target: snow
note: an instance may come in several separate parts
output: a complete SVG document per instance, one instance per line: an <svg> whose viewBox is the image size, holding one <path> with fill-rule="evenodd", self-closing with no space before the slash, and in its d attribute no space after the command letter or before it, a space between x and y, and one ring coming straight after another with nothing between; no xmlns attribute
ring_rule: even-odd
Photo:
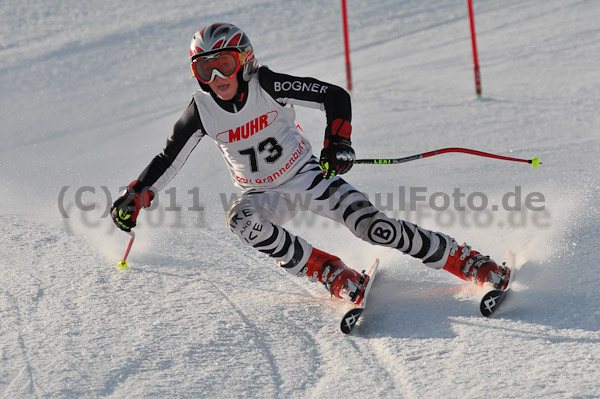
<svg viewBox="0 0 600 399"><path fill-rule="evenodd" d="M452 153L400 165L355 166L347 179L386 208L387 213L451 235L500 260L508 247L516 253L518 276L512 295L492 319L478 316L479 290L444 272L432 270L394 250L371 247L340 227L303 213L287 226L320 248L338 255L354 268L366 268L376 256L382 259L367 313L351 337L339 333L338 323L346 305L330 298L321 286L287 274L259 253L241 245L225 226L225 210L234 190L217 149L205 138L152 211L142 212L127 271L116 268L130 237L114 228L106 213L122 186L133 180L159 150L197 85L189 76L187 44L195 31L209 22L232 21L250 35L259 60L274 70L346 85L339 2L262 0L206 2L181 1L174 5L154 0L138 3L90 0L53 2L8 0L0 3L0 188L0 398L70 397L429 397L478 398L493 395L508 397L600 397L600 309L598 299L599 166L596 153L600 150L599 2L582 0L480 1L474 2L484 98L475 99L466 3L446 0L348 2L353 72L353 141L359 157L401 157L440 148L457 146L528 159L538 155L544 164L538 167ZM484 197L490 202L487 211L434 211L425 200L416 211L399 209L413 187L439 203L456 189L476 203ZM297 108L298 120L313 143L321 143L325 117L319 110ZM545 210L506 210L520 191L522 206L530 193Z"/></svg>

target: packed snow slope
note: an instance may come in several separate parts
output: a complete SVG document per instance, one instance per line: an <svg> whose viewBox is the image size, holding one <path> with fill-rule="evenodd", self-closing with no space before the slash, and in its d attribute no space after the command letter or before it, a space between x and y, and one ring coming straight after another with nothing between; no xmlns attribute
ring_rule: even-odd
<svg viewBox="0 0 600 399"><path fill-rule="evenodd" d="M1 398L247 397L268 398L312 397L475 398L494 396L535 398L600 397L600 321L598 268L600 112L600 2L580 0L474 1L484 98L475 98L467 7L463 0L348 1L353 74L353 143L359 157L400 157L446 147L464 147L526 159L539 156L541 167L458 154L442 155L401 165L355 166L346 178L389 214L451 235L500 261L508 247L515 252L518 272L513 294L494 318L481 318L476 307L481 291L442 271L426 269L419 261L390 249L372 248L342 228L303 212L286 227L360 270L379 257L381 266L363 322L351 337L340 334L338 324L346 305L329 297L321 286L287 274L264 256L240 244L225 226L225 209L236 193L217 150L208 138L201 142L169 189L159 195L155 208L142 212L127 271L115 267L129 240L107 217L107 207L158 151L198 85L189 77L188 44L195 30L216 20L236 23L250 35L259 61L282 73L310 76L345 87L342 27L339 2L255 0L146 2L8 0L0 4L0 374ZM318 110L297 108L299 124L319 151L326 116Z"/></svg>

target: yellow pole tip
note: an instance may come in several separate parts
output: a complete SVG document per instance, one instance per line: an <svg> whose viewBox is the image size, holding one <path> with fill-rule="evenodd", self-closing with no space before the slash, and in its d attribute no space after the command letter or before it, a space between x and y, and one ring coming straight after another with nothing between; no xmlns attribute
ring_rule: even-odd
<svg viewBox="0 0 600 399"><path fill-rule="evenodd" d="M534 157L533 159L532 157L531 164L533 168L534 166L534 168L538 167L541 163L538 157Z"/></svg>
<svg viewBox="0 0 600 399"><path fill-rule="evenodd" d="M127 269L128 265L128 263L127 261L119 260L117 264L118 268L121 269Z"/></svg>

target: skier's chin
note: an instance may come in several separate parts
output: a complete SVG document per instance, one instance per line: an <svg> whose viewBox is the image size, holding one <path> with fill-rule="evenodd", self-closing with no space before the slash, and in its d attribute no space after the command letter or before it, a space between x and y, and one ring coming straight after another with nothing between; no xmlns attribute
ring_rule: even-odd
<svg viewBox="0 0 600 399"><path fill-rule="evenodd" d="M225 97L229 96L229 90L230 86L229 84L225 84L225 85L219 87L218 90L219 93L221 97Z"/></svg>
<svg viewBox="0 0 600 399"><path fill-rule="evenodd" d="M216 77L214 81L209 84L210 89L221 99L227 101L233 99L237 90L237 82L235 77L225 79L220 77Z"/></svg>
<svg viewBox="0 0 600 399"><path fill-rule="evenodd" d="M224 85L218 87L216 91L217 96L223 100L227 101L232 99L233 98L235 93L231 93L230 86L232 85L228 84L224 84Z"/></svg>

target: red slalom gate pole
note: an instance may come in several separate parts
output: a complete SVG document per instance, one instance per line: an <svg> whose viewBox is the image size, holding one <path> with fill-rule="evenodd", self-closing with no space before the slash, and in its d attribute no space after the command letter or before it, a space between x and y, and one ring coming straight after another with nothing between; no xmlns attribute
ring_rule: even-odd
<svg viewBox="0 0 600 399"><path fill-rule="evenodd" d="M352 82L351 71L350 54L349 39L347 17L347 13L346 0L341 0L343 27L344 40L345 54L346 72L347 78L347 87L348 91L352 91Z"/></svg>
<svg viewBox="0 0 600 399"><path fill-rule="evenodd" d="M473 9L472 0L467 0L470 23L470 26L473 57L474 69L475 87L476 93L478 98L481 98L482 94L481 79L477 48L475 28L474 15Z"/></svg>

